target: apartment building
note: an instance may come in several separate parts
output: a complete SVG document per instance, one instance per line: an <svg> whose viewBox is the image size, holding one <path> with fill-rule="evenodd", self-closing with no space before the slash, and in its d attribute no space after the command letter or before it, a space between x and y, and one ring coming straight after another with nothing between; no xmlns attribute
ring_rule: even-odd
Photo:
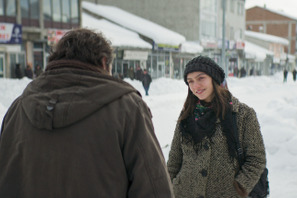
<svg viewBox="0 0 297 198"><path fill-rule="evenodd" d="M259 32L277 36L289 40L289 46L285 48L285 52L289 54L296 55L297 42L296 38L297 36L296 32L297 24L297 18L288 15L282 12L277 11L263 7L256 6L246 10L246 29L250 31Z"/></svg>

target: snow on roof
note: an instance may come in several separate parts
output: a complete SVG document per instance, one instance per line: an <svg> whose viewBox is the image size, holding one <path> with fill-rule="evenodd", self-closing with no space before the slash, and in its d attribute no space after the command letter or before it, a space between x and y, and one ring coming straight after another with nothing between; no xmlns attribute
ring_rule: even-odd
<svg viewBox="0 0 297 198"><path fill-rule="evenodd" d="M186 41L182 43L181 46L181 52L186 53L193 53L191 54L201 53L203 51L203 47L197 42L193 41Z"/></svg>
<svg viewBox="0 0 297 198"><path fill-rule="evenodd" d="M249 59L255 59L255 61L260 62L261 62L265 59L267 55L273 55L273 52L266 49L250 42L246 41L245 42L245 50L246 58Z"/></svg>
<svg viewBox="0 0 297 198"><path fill-rule="evenodd" d="M284 38L268 34L257 32L251 31L247 31L246 29L245 33L245 37L246 36L254 38L265 41L273 43L277 43L282 44L288 46L289 44L289 40L288 40Z"/></svg>
<svg viewBox="0 0 297 198"><path fill-rule="evenodd" d="M283 15L282 16L290 18L294 20L297 20L297 18L294 16L288 14L284 12L279 10L279 11L269 8L265 7L262 9L264 9L277 14L279 15ZM260 6L255 6L258 7Z"/></svg>
<svg viewBox="0 0 297 198"><path fill-rule="evenodd" d="M112 46L122 47L120 46L140 48L151 49L152 49L152 45L150 43L146 42L140 38L138 34L110 22L104 19L98 19L83 12L82 15L82 26L99 32L102 32L105 37L112 42Z"/></svg>
<svg viewBox="0 0 297 198"><path fill-rule="evenodd" d="M152 39L155 43L160 44L164 44L173 45L177 46L186 40L184 36L180 34L166 28L150 21L140 17L118 8L113 6L109 6L96 4L84 1L82 3L82 7L90 12L94 14L99 15L106 19L111 21L138 33Z"/></svg>

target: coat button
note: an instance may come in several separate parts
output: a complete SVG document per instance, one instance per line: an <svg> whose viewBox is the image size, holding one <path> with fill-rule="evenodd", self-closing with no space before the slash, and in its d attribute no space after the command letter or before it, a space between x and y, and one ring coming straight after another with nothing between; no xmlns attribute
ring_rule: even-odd
<svg viewBox="0 0 297 198"><path fill-rule="evenodd" d="M203 177L206 177L207 175L207 170L206 169L202 169L200 172Z"/></svg>
<svg viewBox="0 0 297 198"><path fill-rule="evenodd" d="M208 143L206 143L203 145L205 150L208 150L209 148Z"/></svg>

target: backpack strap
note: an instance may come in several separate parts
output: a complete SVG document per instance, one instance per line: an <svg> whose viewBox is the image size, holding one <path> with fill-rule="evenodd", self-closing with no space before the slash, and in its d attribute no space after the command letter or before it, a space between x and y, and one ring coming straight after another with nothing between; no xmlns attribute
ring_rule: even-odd
<svg viewBox="0 0 297 198"><path fill-rule="evenodd" d="M236 146L238 157L238 161L240 166L244 165L243 164L244 158L243 153L243 149L241 147L239 139L239 135L237 126L237 122L236 113L234 112L232 112L233 124L233 129L234 135L236 142Z"/></svg>

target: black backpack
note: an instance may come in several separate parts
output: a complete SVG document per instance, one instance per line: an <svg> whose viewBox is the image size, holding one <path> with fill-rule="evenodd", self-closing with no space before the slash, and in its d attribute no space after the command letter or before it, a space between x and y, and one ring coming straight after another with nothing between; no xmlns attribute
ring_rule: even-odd
<svg viewBox="0 0 297 198"><path fill-rule="evenodd" d="M259 180L255 186L254 186L253 190L249 193L249 197L254 198L266 198L269 194L269 189L268 174L268 170L266 166ZM234 134L236 141L236 146L237 148L239 165L242 166L244 162L244 159L243 150L241 147L239 140L239 136L237 128L236 115L236 113L232 113L233 120Z"/></svg>

